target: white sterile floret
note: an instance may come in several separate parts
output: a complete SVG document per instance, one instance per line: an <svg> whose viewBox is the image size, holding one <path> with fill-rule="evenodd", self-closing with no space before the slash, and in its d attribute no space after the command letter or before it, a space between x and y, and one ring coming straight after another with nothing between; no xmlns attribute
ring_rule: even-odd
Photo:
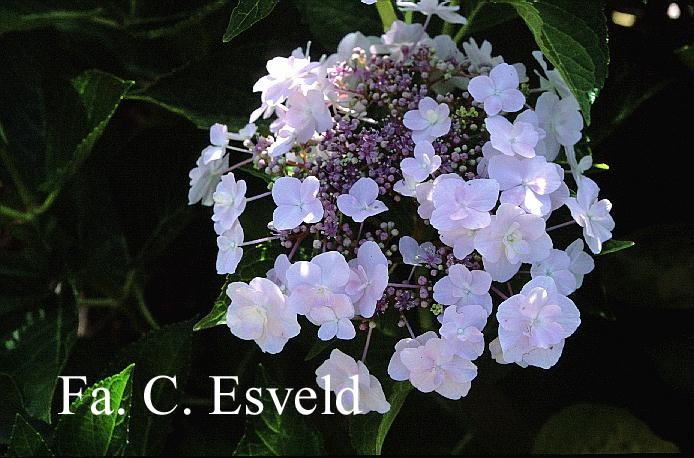
<svg viewBox="0 0 694 458"><path fill-rule="evenodd" d="M568 246L565 251L570 259L569 269L576 279L576 289L580 288L583 282L584 275L588 274L593 270L595 266L593 258L587 253L583 251L584 247L584 243L581 239L577 239Z"/></svg>
<svg viewBox="0 0 694 458"><path fill-rule="evenodd" d="M499 56L491 57L492 47L491 43L485 40L483 41L481 46L478 46L474 38L470 38L469 42L463 42L462 46L467 57L470 62L469 71L474 74L478 73L484 75L488 74L491 69L504 62L503 57Z"/></svg>
<svg viewBox="0 0 694 458"><path fill-rule="evenodd" d="M400 351L400 360L408 371L408 378L414 387L421 391L426 393L434 391L449 399L456 400L468 394L472 381L477 375L477 367L468 359L457 354L445 340L437 337L431 337L424 344L414 348L405 348Z"/></svg>
<svg viewBox="0 0 694 458"><path fill-rule="evenodd" d="M449 269L447 275L443 277L434 285L433 292L434 301L444 305L460 307L470 305L478 305L482 307L486 310L487 316L492 313L492 300L489 290L491 286L492 278L490 274L482 270L473 270L471 271L461 264L453 264Z"/></svg>
<svg viewBox="0 0 694 458"><path fill-rule="evenodd" d="M257 131L257 126L253 123L248 123L242 128L237 132L233 132L228 134L228 139L236 141L240 141L242 142L249 139L253 137Z"/></svg>
<svg viewBox="0 0 694 458"><path fill-rule="evenodd" d="M403 49L411 48L417 44L431 46L433 45L433 41L426 32L422 24L418 23L408 24L400 20L396 20L391 25L388 31L381 36L381 42L372 46L371 50L376 53L381 54L387 54L392 59L396 61L403 59Z"/></svg>
<svg viewBox="0 0 694 458"><path fill-rule="evenodd" d="M499 325L499 342L502 354L501 359L505 362L536 366L546 369L556 364L561 354L565 339L574 333L580 323L580 313L573 302L558 291L554 281L548 277L538 277L533 279L524 286L519 294L513 296L501 303L496 314Z"/></svg>
<svg viewBox="0 0 694 458"><path fill-rule="evenodd" d="M416 348L422 346L430 339L439 337L434 331L428 331L423 334L414 338L405 338L398 341L395 346L395 351L390 360L387 371L389 376L394 380L399 381L409 380L410 371L403 363L401 359L402 350L409 348Z"/></svg>
<svg viewBox="0 0 694 458"><path fill-rule="evenodd" d="M450 5L450 1L428 0L419 0L418 2L398 0L397 3L398 8L402 11L415 11L427 16L437 15L444 21L453 24L463 24L467 23L466 18L457 13L460 7L456 5L452 6Z"/></svg>
<svg viewBox="0 0 694 458"><path fill-rule="evenodd" d="M320 326L319 337L323 340L328 340L336 336L341 339L352 339L355 335L355 330L350 320L354 315L354 308L350 299L344 292L350 276L350 269L343 255L335 251L330 251L316 256L310 261L299 261L290 266L286 273L290 307L298 313L304 315L314 324Z"/></svg>
<svg viewBox="0 0 694 458"><path fill-rule="evenodd" d="M284 294L288 293L287 284L287 279L286 274L288 269L292 265L287 255L281 253L275 260L273 267L266 273L266 277L271 281L277 285Z"/></svg>
<svg viewBox="0 0 694 458"><path fill-rule="evenodd" d="M500 202L519 206L529 213L541 216L548 215L552 210L551 194L559 188L563 180L563 169L558 164L548 163L544 157L538 156L527 159L514 156L507 156L502 154L494 157L489 161L488 172L489 177L497 181L501 190Z"/></svg>
<svg viewBox="0 0 694 458"><path fill-rule="evenodd" d="M416 266L424 263L435 266L442 262L442 258L438 253L435 246L430 242L426 242L420 245L415 239L409 236L404 236L400 238L398 248L405 264Z"/></svg>
<svg viewBox="0 0 694 458"><path fill-rule="evenodd" d="M419 204L417 212L422 219L430 219L432 213L434 208L432 197L434 186L443 180L450 179L460 179L460 175L456 173L448 173L446 174L442 174L438 176L432 181L427 181L416 186L415 195Z"/></svg>
<svg viewBox="0 0 694 458"><path fill-rule="evenodd" d="M398 193L404 196L409 197L416 197L417 187L419 183L416 179L404 173L403 174L403 179L397 181L393 186L393 190Z"/></svg>
<svg viewBox="0 0 694 458"><path fill-rule="evenodd" d="M281 352L288 340L298 335L300 331L296 313L290 310L286 301L286 297L275 284L264 278L255 278L248 284L241 282L234 282L229 285L226 292L231 301L226 314L226 322L232 334L244 340L254 340L264 352L275 354Z"/></svg>
<svg viewBox="0 0 694 458"><path fill-rule="evenodd" d="M363 222L366 218L379 214L388 210L385 204L377 199L379 194L379 187L375 180L367 177L363 177L356 181L350 189L348 194L343 194L337 197L336 202L339 210L345 215L350 217L356 222Z"/></svg>
<svg viewBox="0 0 694 458"><path fill-rule="evenodd" d="M298 91L293 93L288 97L287 104L287 108L284 118L285 124L293 129L295 140L300 143L305 143L312 138L315 134L324 132L333 126L333 122L331 114L322 92L316 89L312 89L304 93Z"/></svg>
<svg viewBox="0 0 694 458"><path fill-rule="evenodd" d="M450 130L451 125L450 110L449 106L445 103L438 104L435 100L430 97L425 97L420 100L417 109L406 112L403 119L403 123L408 129L412 130L412 138L415 143L426 142L432 142L439 137L447 134Z"/></svg>
<svg viewBox="0 0 694 458"><path fill-rule="evenodd" d="M388 283L388 261L376 242L368 241L359 247L356 259L352 259L348 263L351 269L349 280L345 287L345 292L352 301L355 313L365 318L370 318L374 314L377 301L382 298Z"/></svg>
<svg viewBox="0 0 694 458"><path fill-rule="evenodd" d="M535 148L540 139L544 137L544 132L534 126L530 123L517 119L512 123L502 116L492 116L485 119L485 125L490 135L490 142L493 147L504 154L510 156L517 155L528 158L536 156Z"/></svg>
<svg viewBox="0 0 694 458"><path fill-rule="evenodd" d="M581 139L583 126L583 118L580 113L578 103L573 94L561 99L553 92L545 92L537 99L535 110L541 127L547 135L541 141L543 148L538 149L538 154L542 154L549 160L554 160L557 156L560 149L560 145L571 146L575 144Z"/></svg>
<svg viewBox="0 0 694 458"><path fill-rule="evenodd" d="M228 173L222 177L213 195L214 205L212 219L215 223L215 230L219 235L232 227L246 208L246 182L243 180L236 181L233 173Z"/></svg>
<svg viewBox="0 0 694 458"><path fill-rule="evenodd" d="M598 200L599 188L594 181L586 177L581 177L578 183L578 189L576 198L571 197L567 199L566 204L570 209L572 217L583 229L583 235L589 247L594 254L599 254L602 250L602 243L612 238L611 231L615 228L615 223L610 213L612 206L611 202L606 199Z"/></svg>
<svg viewBox="0 0 694 458"><path fill-rule="evenodd" d="M562 99L572 95L571 91L557 69L549 70L547 64L541 51L533 51L532 54L533 58L539 63L544 73L545 77L535 70L535 74L540 78L540 89L543 91L552 91L559 95Z"/></svg>
<svg viewBox="0 0 694 458"><path fill-rule="evenodd" d="M330 384L329 388L331 392L342 393L340 401L344 410L359 414L363 414L373 411L383 414L390 410L390 405L387 401L381 385L377 378L369 373L368 369L362 361L358 361L337 349L333 349L328 359L315 370L317 384L324 390L328 388L326 382L328 375ZM356 401L351 390L354 386L352 376L357 376L358 402Z"/></svg>
<svg viewBox="0 0 694 458"><path fill-rule="evenodd" d="M500 63L490 71L489 75L481 75L471 79L468 85L468 91L473 97L475 101L484 104L484 109L488 116L492 116L496 115L502 111L507 112L515 112L521 110L525 102L525 98L522 93L518 90L519 83L519 79L517 71L513 66L505 63Z"/></svg>
<svg viewBox="0 0 694 458"><path fill-rule="evenodd" d="M213 206L213 195L221 177L229 167L229 159L228 155L220 159L204 164L202 156L196 161L196 167L189 171L190 185L188 196L189 206L198 202L205 206Z"/></svg>
<svg viewBox="0 0 694 458"><path fill-rule="evenodd" d="M294 89L313 84L316 80L316 75L311 71L317 68L321 64L318 62L311 62L309 58L301 56L295 52L289 58L279 57L275 57L267 62L266 67L268 74L259 79L253 86L253 92L261 92L261 100L264 106L270 107L274 107L280 104L286 100ZM253 117L257 118L261 113L255 113Z"/></svg>
<svg viewBox="0 0 694 458"><path fill-rule="evenodd" d="M502 282L508 280L517 273L522 263L531 263L539 261L548 256L552 246L552 240L546 232L545 220L541 217L524 212L522 208L509 204L501 204L493 216L489 225L476 233L474 245L476 250L482 255L485 270L491 274L493 280Z"/></svg>
<svg viewBox="0 0 694 458"><path fill-rule="evenodd" d="M440 60L447 60L451 59L458 63L462 63L466 56L460 51L456 42L452 39L450 35L444 34L443 35L439 35L433 38L436 55Z"/></svg>
<svg viewBox="0 0 694 458"><path fill-rule="evenodd" d="M441 157L437 155L431 143L422 141L416 144L414 150L414 157L409 157L402 160L400 166L404 176L408 176L419 182L424 181L441 166Z"/></svg>
<svg viewBox="0 0 694 458"><path fill-rule="evenodd" d="M244 242L244 233L240 224L237 220L230 228L217 237L218 253L216 263L216 269L218 274L230 274L234 273L243 255L243 250L240 245Z"/></svg>
<svg viewBox="0 0 694 458"><path fill-rule="evenodd" d="M206 165L213 161L221 159L226 153L226 148L229 142L228 126L217 123L211 126L209 132L210 142L210 146L206 147L201 153L202 163Z"/></svg>
<svg viewBox="0 0 694 458"><path fill-rule="evenodd" d="M497 203L499 192L499 185L495 180L485 179L478 179L466 181L459 177L455 179L444 179L435 184L432 194L432 200L434 209L430 219L432 226L441 231L449 231L462 227L468 229L477 229L488 226L490 219L490 212Z"/></svg>
<svg viewBox="0 0 694 458"><path fill-rule="evenodd" d="M558 291L562 294L567 296L572 293L577 289L577 284L575 276L570 270L571 261L569 255L562 250L552 249L548 257L541 261L532 264L530 272L532 278L543 276L552 278L556 285Z"/></svg>
<svg viewBox="0 0 694 458"><path fill-rule="evenodd" d="M438 231L441 242L448 246L453 247L453 253L456 258L461 260L463 259L474 251L474 240L477 229L468 229L461 226L448 230L440 230Z"/></svg>
<svg viewBox="0 0 694 458"><path fill-rule="evenodd" d="M293 177L281 177L273 184L272 196L277 207L273 213L273 226L279 230L288 230L293 229L303 223L317 223L323 218L324 210L321 202L317 196L320 184L316 177L310 176L301 181Z"/></svg>
<svg viewBox="0 0 694 458"><path fill-rule="evenodd" d="M441 319L442 324L440 330L441 337L455 354L469 360L473 360L479 357L483 353L485 345L484 337L481 331L485 326L489 313L480 305L473 304L460 307L448 307L444 312Z"/></svg>

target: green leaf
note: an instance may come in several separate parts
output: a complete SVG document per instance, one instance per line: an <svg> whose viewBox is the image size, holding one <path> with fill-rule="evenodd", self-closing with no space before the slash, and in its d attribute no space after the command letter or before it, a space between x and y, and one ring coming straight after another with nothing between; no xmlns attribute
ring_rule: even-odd
<svg viewBox="0 0 694 458"><path fill-rule="evenodd" d="M482 32L517 17L515 10L508 5L491 3L489 0L467 0L462 2L460 12L467 20L467 24L461 27L455 37L458 42L464 37Z"/></svg>
<svg viewBox="0 0 694 458"><path fill-rule="evenodd" d="M604 243L600 255L603 255L616 252L627 249L634 246L636 242L630 241L609 240Z"/></svg>
<svg viewBox="0 0 694 458"><path fill-rule="evenodd" d="M675 453L679 451L677 446L656 436L647 425L624 409L610 406L587 404L578 404L566 408L549 419L542 427L534 442L533 453L574 454L643 453Z"/></svg>
<svg viewBox="0 0 694 458"><path fill-rule="evenodd" d="M77 320L75 315L56 307L48 312L41 309L37 312L28 312L24 324L7 336L0 351L3 367L7 367L21 391L27 413L36 418L49 423L52 401L57 381L76 339Z"/></svg>
<svg viewBox="0 0 694 458"><path fill-rule="evenodd" d="M89 70L73 80L72 85L77 97L65 98L61 97L55 101L57 110L52 114L55 118L47 126L50 140L47 146L46 162L47 182L41 187L48 192L61 187L63 183L72 177L91 153L96 142L101 136L115 111L134 82L120 79L112 75L96 70Z"/></svg>
<svg viewBox="0 0 694 458"><path fill-rule="evenodd" d="M120 367L131 362L137 367L133 380L133 388L136 393L143 393L147 382L158 375L177 376L177 389L167 380L158 381L152 386L151 397L153 405L163 411L167 411L177 404L188 377L192 343L192 320L171 325L152 331L122 350L116 358L116 362L110 366ZM130 421L130 428L128 455L156 455L160 454L171 428L174 415L158 416L149 411L146 407L141 396L137 396L133 403Z"/></svg>
<svg viewBox="0 0 694 458"><path fill-rule="evenodd" d="M232 275L227 275L225 281L217 298L214 303L211 311L194 325L193 330L198 331L220 325L226 324L226 312L229 305L230 301L226 293L227 286L231 283L231 279Z"/></svg>
<svg viewBox="0 0 694 458"><path fill-rule="evenodd" d="M389 411L382 415L375 412L371 412L367 414L355 416L350 418L350 434L352 443L355 449L359 454L370 455L380 455L381 453L383 444L392 424L399 412L412 388L412 385L408 382L393 382L392 388L388 397L388 401L391 406Z"/></svg>
<svg viewBox="0 0 694 458"><path fill-rule="evenodd" d="M0 34L10 32L25 31L48 26L57 26L78 25L87 23L107 27L116 27L117 23L105 15L103 8L89 8L94 5L79 5L75 8L66 8L58 2L40 2L29 0L4 0L0 6Z"/></svg>
<svg viewBox="0 0 694 458"><path fill-rule="evenodd" d="M339 42L345 35L352 32L359 31L367 35L379 35L381 30L381 24L374 8L356 4L342 0L296 0L295 3L302 16L302 21L307 24L311 32L312 38L319 42L326 49L336 49Z"/></svg>
<svg viewBox="0 0 694 458"><path fill-rule="evenodd" d="M6 444L11 436L13 426L16 422L15 416L20 412L24 411L22 395L20 390L12 377L8 374L0 373L0 404L2 407L0 410L0 443Z"/></svg>
<svg viewBox="0 0 694 458"><path fill-rule="evenodd" d="M128 442L128 426L131 410L132 378L133 365L132 364L121 372L96 383L71 404L70 410L74 415L62 415L56 427L54 439L55 447L60 454L74 456L101 456L124 455ZM97 415L93 414L91 410L92 403L95 399L92 394L97 388L105 388L110 394L109 408L114 412L109 415L105 414ZM101 391L97 394L97 399L102 399L104 395ZM103 409L105 404L101 402L98 407ZM123 413L119 415L120 408Z"/></svg>
<svg viewBox="0 0 694 458"><path fill-rule="evenodd" d="M7 454L7 456L16 457L43 456L54 456L42 435L35 429L18 413L15 418L15 422L12 430L12 434Z"/></svg>
<svg viewBox="0 0 694 458"><path fill-rule="evenodd" d="M234 452L235 456L269 456L292 455L320 455L323 449L323 438L319 431L309 423L307 418L300 415L289 402L281 416L275 408L267 390L263 390L263 394L259 397L266 407L259 416L247 416L248 419L245 432ZM277 382L269 378L263 365L259 365L257 369L255 387L269 387L282 389Z"/></svg>
<svg viewBox="0 0 694 458"><path fill-rule="evenodd" d="M602 88L606 79L609 56L607 44L607 28L603 1L577 2L570 0L493 0L498 3L507 3L513 6L526 23L533 35L540 49L547 58L557 69L577 99L587 124L590 124L590 107Z"/></svg>
<svg viewBox="0 0 694 458"><path fill-rule="evenodd" d="M223 37L223 42L228 42L270 14L277 4L279 0L240 0L238 5L233 10L226 30Z"/></svg>

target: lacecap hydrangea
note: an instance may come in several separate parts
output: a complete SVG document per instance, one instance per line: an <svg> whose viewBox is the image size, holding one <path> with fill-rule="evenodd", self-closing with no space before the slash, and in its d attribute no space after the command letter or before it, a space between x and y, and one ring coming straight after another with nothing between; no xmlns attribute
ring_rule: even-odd
<svg viewBox="0 0 694 458"><path fill-rule="evenodd" d="M568 339L580 325L580 310L570 297L595 265L589 253L598 254L614 228L610 201L600 198L597 184L583 174L593 166L589 155L578 160L574 146L582 140L583 118L577 102L556 70L550 70L540 51L532 53L534 69L529 75L525 66L492 55L492 44L471 39L459 48L449 35L430 36L426 31L432 15L459 25L466 21L448 1L397 2L402 10L422 13L424 24L395 21L380 38L353 32L342 39L335 54L314 60L306 47L267 62L267 73L252 87L260 96L260 106L251 114L249 124L236 133L219 123L210 128L210 140L190 174L189 202L210 206L219 252L216 267L218 274L234 274L244 262L244 248L265 242L284 250L265 277L229 283L227 325L236 338L255 341L264 352L279 353L304 325L321 340L352 340L360 333L367 333L362 354L349 356L337 350L316 371L318 385L327 373L337 381L360 375L361 412L389 410L381 384L365 365L369 346L379 345L372 330L387 321L396 322L404 337L391 350L388 376L395 380L409 380L416 389L458 400L468 393L478 372L475 362L487 348L498 363L549 368L557 362ZM272 199L275 207L266 237L247 241L238 216L251 210L257 199ZM249 197L245 180L237 178L246 171L249 180L262 173L270 184L267 192ZM559 229L576 240L564 248L551 237ZM417 317L424 312L437 316L428 327Z"/></svg>

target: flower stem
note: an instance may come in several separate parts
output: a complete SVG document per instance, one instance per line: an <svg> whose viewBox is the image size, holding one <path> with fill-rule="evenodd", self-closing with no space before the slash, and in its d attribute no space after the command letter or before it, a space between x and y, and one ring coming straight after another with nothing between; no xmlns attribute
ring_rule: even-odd
<svg viewBox="0 0 694 458"><path fill-rule="evenodd" d="M403 288L418 289L422 287L419 285L413 285L402 283L388 283L388 286L395 287Z"/></svg>
<svg viewBox="0 0 694 458"><path fill-rule="evenodd" d="M416 337L409 322L403 313L402 315L401 313L401 318L402 318L409 333L411 337L411 338L415 339Z"/></svg>
<svg viewBox="0 0 694 458"><path fill-rule="evenodd" d="M552 231L557 229L575 224L576 224L576 221L574 220L570 220L572 221L569 221L552 226L546 229L546 232Z"/></svg>
<svg viewBox="0 0 694 458"><path fill-rule="evenodd" d="M224 173L227 173L232 171L236 169L253 161L255 159L252 157L247 159L246 159L235 164L226 170Z"/></svg>
<svg viewBox="0 0 694 458"><path fill-rule="evenodd" d="M514 294L511 283L509 282L506 283L509 294L509 296L513 296Z"/></svg>
<svg viewBox="0 0 694 458"><path fill-rule="evenodd" d="M491 286L491 290L495 292L502 300L507 300L508 298L509 297L505 294L503 292L493 285Z"/></svg>
<svg viewBox="0 0 694 458"><path fill-rule="evenodd" d="M234 151L242 152L243 153L254 154L254 152L250 150L232 146L228 145L227 144L226 149Z"/></svg>
<svg viewBox="0 0 694 458"><path fill-rule="evenodd" d="M270 236L241 243L242 244L238 245L240 247L257 244L265 242L279 239L281 237L278 235L274 236Z"/></svg>
<svg viewBox="0 0 694 458"><path fill-rule="evenodd" d="M270 196L273 193L270 191L254 196L250 197L246 199L246 202L250 202L266 197Z"/></svg>
<svg viewBox="0 0 694 458"><path fill-rule="evenodd" d="M407 281L410 282L414 274L417 267L416 265L413 265L409 275Z"/></svg>
<svg viewBox="0 0 694 458"><path fill-rule="evenodd" d="M364 224L364 222L363 220L360 224L358 231L358 234L356 239L357 241L357 243L360 239Z"/></svg>
<svg viewBox="0 0 694 458"><path fill-rule="evenodd" d="M369 322L369 327L365 344L361 359L362 363L366 363L365 362L370 344L373 328L371 324L373 322Z"/></svg>

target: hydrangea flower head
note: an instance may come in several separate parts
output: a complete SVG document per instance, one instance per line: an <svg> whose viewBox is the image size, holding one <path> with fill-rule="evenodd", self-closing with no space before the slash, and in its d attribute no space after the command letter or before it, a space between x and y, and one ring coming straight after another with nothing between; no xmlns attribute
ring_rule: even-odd
<svg viewBox="0 0 694 458"><path fill-rule="evenodd" d="M226 316L226 322L232 334L244 340L254 340L264 352L275 354L281 352L288 340L298 335L300 331L300 326L297 320L297 315L289 309L284 295L275 284L264 278L254 278L250 283L234 282L227 287L227 294L231 300Z"/></svg>
<svg viewBox="0 0 694 458"><path fill-rule="evenodd" d="M518 90L519 83L519 79L517 71L513 66L505 63L500 63L493 68L488 75L483 75L477 76L471 79L468 86L468 90L477 102L483 103L485 112L490 116L494 116L503 111L508 112L515 112L521 110L525 102L525 98L522 93Z"/></svg>
<svg viewBox="0 0 694 458"><path fill-rule="evenodd" d="M440 137L448 133L451 127L450 110L449 106L444 103L439 104L429 96L419 100L418 109L409 111L405 113L403 123L407 128L412 130L412 137L415 143L426 142L431 142Z"/></svg>
<svg viewBox="0 0 694 458"><path fill-rule="evenodd" d="M390 405L387 401L380 382L369 371L362 361L357 361L335 348L331 353L329 358L315 370L317 384L323 389L327 388L325 376L329 376L330 390L336 393L345 390L341 400L342 406L347 410L359 414L364 414L372 411L383 413L390 411ZM354 398L351 391L344 389L353 387L354 383L352 377L357 377L358 400Z"/></svg>
<svg viewBox="0 0 694 458"><path fill-rule="evenodd" d="M382 201L377 200L379 193L378 185L372 178L364 177L356 181L349 190L349 193L338 196L337 201L337 206L342 213L350 217L356 222L361 223L367 218L389 210Z"/></svg>
<svg viewBox="0 0 694 458"><path fill-rule="evenodd" d="M574 303L565 296L559 293L553 280L548 277L536 277L526 284L519 293L504 301L499 307L497 314L499 325L499 341L505 362L531 365L547 369L557 363L565 339L575 332L580 323L580 314Z"/></svg>

